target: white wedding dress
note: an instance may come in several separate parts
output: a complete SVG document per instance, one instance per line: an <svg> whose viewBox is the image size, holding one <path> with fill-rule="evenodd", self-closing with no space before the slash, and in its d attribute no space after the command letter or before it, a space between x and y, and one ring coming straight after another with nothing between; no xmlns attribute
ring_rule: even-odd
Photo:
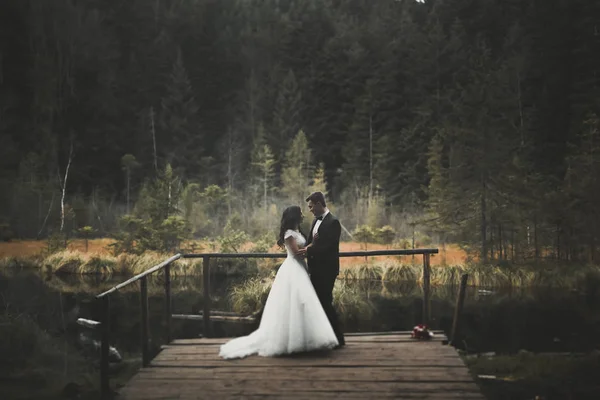
<svg viewBox="0 0 600 400"><path fill-rule="evenodd" d="M313 287L308 274L303 264L295 258L286 244L287 256L277 273L264 308L259 328L248 336L235 338L221 346L219 355L225 359L240 358L255 354L262 356L275 356L321 349L329 349L337 346L338 342L332 328ZM303 247L306 243L305 239L299 232L288 230L285 234L285 239L293 235L299 247Z"/></svg>

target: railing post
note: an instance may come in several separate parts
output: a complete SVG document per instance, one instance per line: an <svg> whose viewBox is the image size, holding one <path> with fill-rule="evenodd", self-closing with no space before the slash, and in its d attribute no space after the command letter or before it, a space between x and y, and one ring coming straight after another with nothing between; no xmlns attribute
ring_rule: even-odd
<svg viewBox="0 0 600 400"><path fill-rule="evenodd" d="M429 323L429 317L430 283L430 254L424 252L423 257L423 312L422 323L426 325Z"/></svg>
<svg viewBox="0 0 600 400"><path fill-rule="evenodd" d="M204 337L211 337L210 314L210 256L204 256L203 259L203 333Z"/></svg>
<svg viewBox="0 0 600 400"><path fill-rule="evenodd" d="M110 396L109 373L109 351L110 329L110 307L109 296L107 295L101 298L102 308L101 331L101 349L100 372L100 378L101 398L106 400Z"/></svg>
<svg viewBox="0 0 600 400"><path fill-rule="evenodd" d="M149 332L148 309L147 276L143 276L140 280L141 286L140 284L141 292L140 290L141 310L141 335L142 357L142 366L146 367L150 364L149 349Z"/></svg>
<svg viewBox="0 0 600 400"><path fill-rule="evenodd" d="M456 341L459 329L459 324L460 316L462 313L468 278L468 274L463 274L461 278L460 288L459 289L459 293L456 304L454 316L451 333L451 339L450 344L453 345Z"/></svg>
<svg viewBox="0 0 600 400"><path fill-rule="evenodd" d="M170 343L172 339L172 331L171 327L172 313L172 308L171 285L171 277L170 272L171 268L171 264L167 264L164 269L165 279L165 303L166 335L166 339L167 343Z"/></svg>

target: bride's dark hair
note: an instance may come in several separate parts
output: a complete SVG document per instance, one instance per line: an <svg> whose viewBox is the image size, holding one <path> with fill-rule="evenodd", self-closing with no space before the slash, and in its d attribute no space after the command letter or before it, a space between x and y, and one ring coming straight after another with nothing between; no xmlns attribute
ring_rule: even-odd
<svg viewBox="0 0 600 400"><path fill-rule="evenodd" d="M288 206L283 212L281 220L279 236L277 242L280 247L284 247L284 235L287 230L294 230L297 228L303 236L305 236L301 230L299 226L302 220L302 214L300 206Z"/></svg>

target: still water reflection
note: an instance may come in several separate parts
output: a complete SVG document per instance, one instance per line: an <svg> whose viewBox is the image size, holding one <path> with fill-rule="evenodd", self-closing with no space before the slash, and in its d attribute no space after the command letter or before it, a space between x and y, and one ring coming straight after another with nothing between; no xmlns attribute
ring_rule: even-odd
<svg viewBox="0 0 600 400"><path fill-rule="evenodd" d="M600 337L600 311L598 295L557 288L531 288L515 290L469 287L465 301L463 324L464 341L460 344L474 351L516 352L521 349L536 351L582 351L596 347ZM77 338L82 332L93 337L94 332L75 323L77 318L100 320L99 304L93 296L120 282L123 278L102 279L98 277L58 276L41 277L36 271L15 271L3 277L1 285L3 308L10 307L36 316L38 323L52 334L67 334ZM348 306L348 315L342 314L346 332L406 330L421 322L422 294L420 287L408 282L393 285L376 282L345 282L370 308L367 314ZM123 353L137 353L140 349L139 284L135 284L111 296L111 333L114 346ZM175 314L197 314L202 308L202 277L198 276L174 277L172 284L172 307ZM449 332L452 320L458 289L452 286L440 286L432 288L431 311L431 327ZM149 281L149 306L152 344L157 350L164 341L164 300L163 279L159 276ZM248 277L213 277L211 284L212 310L233 311L229 295L232 286L244 281ZM173 330L175 338L192 338L202 335L202 321L173 320ZM232 336L244 334L254 329L252 325L228 322L213 322L214 334L218 336Z"/></svg>
<svg viewBox="0 0 600 400"><path fill-rule="evenodd" d="M44 398L62 398L65 390L78 386L72 382L89 382L83 386L97 392L99 333L76 323L78 318L100 320L100 305L94 296L126 279L122 277L107 279L95 276L43 276L36 270L7 270L0 273L0 376L9 377L0 383L0 390L9 398L40 398L41 394L30 395L31 383L37 379ZM537 287L515 290L468 287L465 303L461 347L477 352L513 353L523 349L534 351L562 351L584 352L600 347L600 299L597 291L576 291L564 288ZM410 282L392 285L378 281L338 281L338 285L344 288L340 307L345 332L408 330L422 321L422 293L419 286ZM139 284L134 284L110 296L111 326L111 344L114 348L113 363L115 381L120 377L125 381L140 365L140 310ZM175 314L197 314L202 308L202 276L173 277L172 288L172 307ZM149 299L151 352L156 354L165 342L164 282L160 275L149 280ZM431 309L431 328L450 331L458 289L452 286L432 287ZM215 277L211 280L211 301L213 310L232 311L231 288L244 281L249 277ZM174 320L172 325L174 338L194 338L202 335L202 321ZM213 333L220 337L248 334L257 325L213 322Z"/></svg>

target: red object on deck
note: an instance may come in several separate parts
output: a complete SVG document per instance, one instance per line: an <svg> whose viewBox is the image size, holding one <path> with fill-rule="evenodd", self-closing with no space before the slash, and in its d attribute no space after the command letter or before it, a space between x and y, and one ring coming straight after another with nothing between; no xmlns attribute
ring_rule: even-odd
<svg viewBox="0 0 600 400"><path fill-rule="evenodd" d="M422 324L415 326L411 334L411 337L415 339L424 340L428 340L432 338L433 338L433 333L431 333L426 325Z"/></svg>

